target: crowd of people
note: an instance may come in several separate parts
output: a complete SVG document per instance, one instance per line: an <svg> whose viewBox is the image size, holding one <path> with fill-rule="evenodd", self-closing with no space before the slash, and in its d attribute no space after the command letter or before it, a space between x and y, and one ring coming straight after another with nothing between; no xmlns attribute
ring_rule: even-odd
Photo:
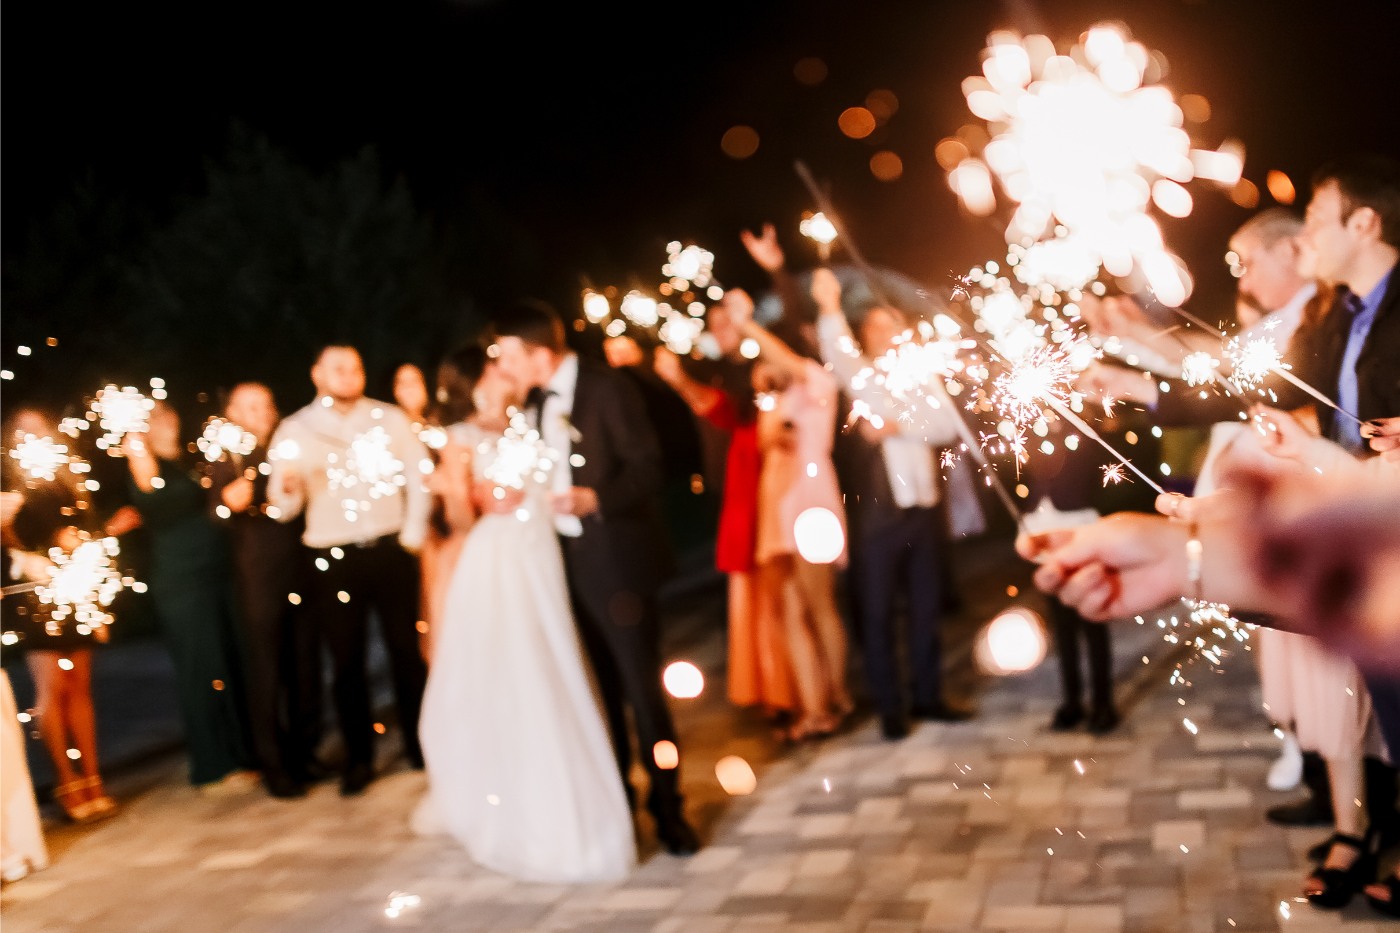
<svg viewBox="0 0 1400 933"><path fill-rule="evenodd" d="M417 831L451 833L480 864L527 880L580 881L622 877L636 865L634 768L646 771L645 804L664 850L684 857L701 847L681 796L682 743L663 687L659 593L672 567L660 500L665 455L645 395L664 390L692 411L696 428L724 442L713 566L727 578L728 698L760 713L784 742L818 741L841 729L865 695L887 740L902 740L914 720L957 722L974 715L950 691L942 653L953 541L987 528L971 456L956 457L967 431L951 397L910 420L885 384L866 377L917 321L875 289L855 303L830 268L790 273L773 227L740 236L783 308L762 322L749 292L732 287L705 313L709 352L685 356L616 336L601 360L569 348L563 315L535 299L500 308L481 340L448 354L431 376L409 364L395 372L392 402L369 398L357 348L328 345L311 364L314 399L284 419L265 384L234 386L223 411L253 442L193 468L177 410L155 400L145 430L127 432L119 447L127 487L119 508L100 509L76 474L22 475L5 459L7 580L44 580L52 550L144 529L150 540L149 596L175 668L193 783L211 794L261 781L269 795L291 799L338 771L341 794L358 795L374 780L383 719L373 707L368 654L376 631L386 651L404 763L427 772L428 791L413 813ZM1303 891L1318 906L1340 906L1363 888L1382 911L1400 912L1400 876L1375 877L1378 856L1400 841L1393 748L1400 748L1400 681L1395 623L1400 445L1400 277L1400 175L1388 160L1363 157L1320 170L1305 220L1279 209L1258 214L1230 242L1239 277L1239 323L1286 342L1294 379L1273 379L1254 397L1198 390L1175 379L1196 338L1163 328L1128 298L1083 302L1087 327L1141 348L1157 372L1097 363L1078 378L1085 396L1140 406L1156 424L1216 424L1193 497L1163 496L1158 509L1096 518L1098 471L1072 443L1026 468L1026 497L1054 526L1017 539L1051 605L1064 694L1050 728L1116 729L1109 621L1187 597L1231 604L1240 618L1259 624L1265 710L1294 745L1312 797L1268 814L1278 822L1333 824ZM6 630L17 634L35 683L39 731L57 773L52 799L73 821L88 822L118 809L99 776L90 658L107 627L57 619L29 592L5 596ZM7 418L6 441L60 436L54 417L29 409ZM339 754L323 756L326 674ZM1085 647L1090 675L1086 709L1080 657ZM1299 380L1333 401L1320 406Z"/></svg>

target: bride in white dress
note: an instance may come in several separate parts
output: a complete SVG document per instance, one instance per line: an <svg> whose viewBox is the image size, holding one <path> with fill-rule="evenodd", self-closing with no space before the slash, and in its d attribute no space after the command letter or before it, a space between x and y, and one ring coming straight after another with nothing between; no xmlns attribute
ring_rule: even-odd
<svg viewBox="0 0 1400 933"><path fill-rule="evenodd" d="M520 880L556 883L595 882L623 879L637 863L633 823L594 685L571 614L561 554L549 510L546 449L517 417L518 431L507 423L508 383L487 364L472 394L478 413L452 427L435 483L452 524L472 522L454 568L448 569L419 727L429 787L412 820L417 832L450 832L479 864ZM469 489L482 479L524 495L517 509L504 513L480 512L470 505Z"/></svg>

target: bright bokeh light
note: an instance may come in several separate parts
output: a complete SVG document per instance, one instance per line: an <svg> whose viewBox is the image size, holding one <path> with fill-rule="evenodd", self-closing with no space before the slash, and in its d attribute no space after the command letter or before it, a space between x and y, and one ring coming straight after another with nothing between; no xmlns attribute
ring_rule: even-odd
<svg viewBox="0 0 1400 933"><path fill-rule="evenodd" d="M845 548L845 535L840 521L830 510L819 507L805 509L794 522L794 534L798 551L803 559L813 564L830 564L839 559Z"/></svg>
<svg viewBox="0 0 1400 933"><path fill-rule="evenodd" d="M999 613L980 633L974 651L979 667L988 673L1000 675L1026 672L1038 666L1045 659L1048 643L1045 624L1038 614L1025 606L1012 606Z"/></svg>
<svg viewBox="0 0 1400 933"><path fill-rule="evenodd" d="M667 690L673 697L687 699L699 696L704 686L704 678L702 672L692 663L685 661L676 661L666 667L663 674L663 682Z"/></svg>
<svg viewBox="0 0 1400 933"><path fill-rule="evenodd" d="M731 796L744 796L750 794L756 789L757 783L756 775L747 761L736 755L728 755L717 761L715 768L716 777L724 791Z"/></svg>
<svg viewBox="0 0 1400 933"><path fill-rule="evenodd" d="M677 746L669 740L660 740L653 746L653 757L657 767L663 770L675 770L679 764L679 755Z"/></svg>

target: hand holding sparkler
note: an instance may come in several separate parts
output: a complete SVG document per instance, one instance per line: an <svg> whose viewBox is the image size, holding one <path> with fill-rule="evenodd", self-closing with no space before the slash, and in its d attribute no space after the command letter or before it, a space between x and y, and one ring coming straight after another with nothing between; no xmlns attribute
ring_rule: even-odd
<svg viewBox="0 0 1400 933"><path fill-rule="evenodd" d="M582 518L597 512L599 508L597 492L593 488L573 486L566 490L551 493L551 500L554 512L561 515L571 515Z"/></svg>
<svg viewBox="0 0 1400 933"><path fill-rule="evenodd" d="M244 513L251 507L254 498L255 490L253 480L240 476L224 486L220 493L223 504L233 513Z"/></svg>
<svg viewBox="0 0 1400 933"><path fill-rule="evenodd" d="M1400 416L1367 421L1360 429L1361 436L1368 439L1371 449L1381 454L1382 458L1388 462L1400 464Z"/></svg>
<svg viewBox="0 0 1400 933"><path fill-rule="evenodd" d="M821 267L813 270L810 288L810 293L817 307L819 315L839 316L844 314L841 304L842 286L836 275L829 268Z"/></svg>

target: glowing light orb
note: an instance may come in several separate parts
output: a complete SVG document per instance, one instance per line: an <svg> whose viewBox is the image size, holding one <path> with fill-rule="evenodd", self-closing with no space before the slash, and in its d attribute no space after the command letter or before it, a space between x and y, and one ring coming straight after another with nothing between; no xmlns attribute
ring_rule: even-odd
<svg viewBox="0 0 1400 933"><path fill-rule="evenodd" d="M1002 611L982 630L975 647L975 656L980 668L989 673L1002 675L1026 672L1038 666L1045 659L1048 643L1045 625L1037 613L1023 606L1013 606Z"/></svg>
<svg viewBox="0 0 1400 933"><path fill-rule="evenodd" d="M724 791L731 796L746 796L756 790L757 782L756 775L747 761L736 755L728 755L717 761L715 768L716 777Z"/></svg>
<svg viewBox="0 0 1400 933"><path fill-rule="evenodd" d="M840 520L829 510L818 506L804 510L794 522L794 534L799 554L803 559L815 564L830 564L839 559L845 549L845 535Z"/></svg>
<svg viewBox="0 0 1400 933"><path fill-rule="evenodd" d="M704 686L704 678L702 672L692 663L685 661L676 661L666 667L663 674L663 682L667 690L673 697L687 699L699 696Z"/></svg>
<svg viewBox="0 0 1400 933"><path fill-rule="evenodd" d="M679 755L677 746L669 740L660 740L653 746L653 757L657 767L663 770L673 770L679 766Z"/></svg>

